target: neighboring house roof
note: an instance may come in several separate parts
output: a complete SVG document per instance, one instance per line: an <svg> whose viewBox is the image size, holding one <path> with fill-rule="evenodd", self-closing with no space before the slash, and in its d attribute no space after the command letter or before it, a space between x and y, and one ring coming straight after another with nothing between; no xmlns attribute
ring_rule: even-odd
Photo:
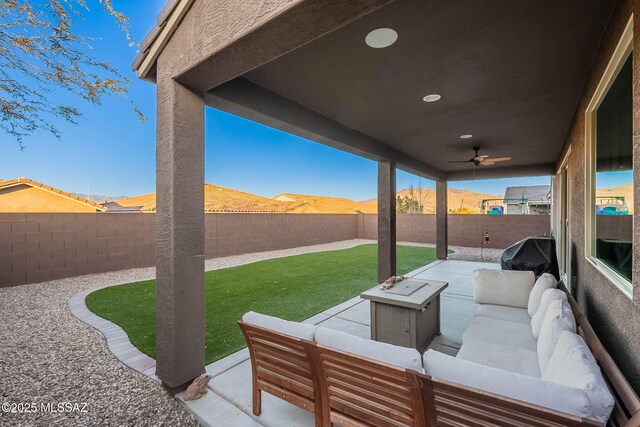
<svg viewBox="0 0 640 427"><path fill-rule="evenodd" d="M136 206L137 205L124 206L120 205L117 201L106 201L101 205L106 209L107 213L117 213L136 212L140 212L142 209L142 205Z"/></svg>
<svg viewBox="0 0 640 427"><path fill-rule="evenodd" d="M155 211L156 207L156 198L155 193L148 194L137 196L121 199L115 202L114 201L115 205L113 205L114 210L118 210L126 208L132 209L136 209L136 207L138 211L148 212ZM108 210L107 211L111 210L111 207L107 206Z"/></svg>
<svg viewBox="0 0 640 427"><path fill-rule="evenodd" d="M513 204L518 202L507 199L527 199L529 203L542 204L551 204L550 190L551 191L550 185L539 185L537 186L521 186L507 187L504 198L507 204Z"/></svg>
<svg viewBox="0 0 640 427"><path fill-rule="evenodd" d="M340 214L365 213L370 214L377 213L377 203L367 203L357 202L349 199L343 198L309 195L286 193L281 193L273 199L291 203L287 211L291 213L329 213Z"/></svg>
<svg viewBox="0 0 640 427"><path fill-rule="evenodd" d="M22 177L8 180L0 180L0 190L13 187L26 186L39 189L55 195L67 201L70 200L82 206L92 208L98 211L103 211L106 209L101 205L82 197L77 196L28 178ZM55 202L48 201L49 204L53 203L55 206Z"/></svg>
<svg viewBox="0 0 640 427"><path fill-rule="evenodd" d="M204 188L205 212L214 212L279 213L286 212L290 203L280 201L212 184L205 184ZM116 209L125 208L140 207L139 211L148 212L152 212L156 210L156 193L152 193L144 195L118 200Z"/></svg>
<svg viewBox="0 0 640 427"><path fill-rule="evenodd" d="M156 24L140 43L140 48L139 52L132 63L132 71L137 71L139 77L146 78L149 73L155 66L155 62L160 53L171 37L195 0L169 0L157 15Z"/></svg>

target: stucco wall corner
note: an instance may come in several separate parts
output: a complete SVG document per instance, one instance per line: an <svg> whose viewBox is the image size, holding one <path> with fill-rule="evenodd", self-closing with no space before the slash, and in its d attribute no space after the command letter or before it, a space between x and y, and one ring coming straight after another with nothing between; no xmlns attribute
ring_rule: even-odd
<svg viewBox="0 0 640 427"><path fill-rule="evenodd" d="M585 164L586 160L585 123L585 111L596 89L632 13L638 18L634 21L634 39L640 37L640 0L622 0L618 2L605 31L582 95L576 109L574 120L568 131L564 152L571 145L571 152L568 159L570 195L569 205L571 273L575 282L576 298L603 344L614 359L636 391L640 391L640 378L637 374L640 370L640 304L640 244L634 244L633 260L634 296L633 301L625 294L586 259L585 248L586 217L585 212ZM640 171L640 61L634 59L633 84L634 170ZM634 201L633 236L634 242L640 242L640 172L634 174Z"/></svg>

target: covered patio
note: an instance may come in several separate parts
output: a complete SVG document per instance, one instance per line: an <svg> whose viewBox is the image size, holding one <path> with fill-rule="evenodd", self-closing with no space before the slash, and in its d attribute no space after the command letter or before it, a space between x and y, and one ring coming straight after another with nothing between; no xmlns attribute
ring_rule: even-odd
<svg viewBox="0 0 640 427"><path fill-rule="evenodd" d="M269 427L314 425L313 414L283 400L264 393L262 414L257 417L252 414L251 387L251 368L248 348L234 354L206 366L206 372L213 377L209 383L209 392L198 400L185 402L194 415L205 425L264 426ZM448 282L449 286L441 293L442 325L442 335L437 335L430 344L429 348L455 356L461 345L463 332L470 324L478 306L473 300L473 284L472 271L478 268L500 269L499 265L492 263L451 260L445 260L432 263L407 274L412 278L442 281ZM309 318L304 322L346 332L364 338L370 338L370 304L358 296ZM176 396L184 401L184 392Z"/></svg>
<svg viewBox="0 0 640 427"><path fill-rule="evenodd" d="M553 175L552 231L557 241L561 276L634 387L639 389L640 347L636 328L640 321L638 275L622 280L596 259L593 218L595 162L591 156L596 101L603 97L631 51L638 26L633 22L637 1L562 1L425 2L416 0L282 0L263 2L172 0L158 16L158 24L146 38L133 65L139 76L157 84L157 351L157 375L167 388L178 390L205 371L203 282L204 262L204 226L202 188L204 173L204 107L212 107L376 161L378 165L378 281L396 274L396 168L437 181L437 254L441 262L416 275L459 274L447 297L472 314L467 266L462 274L451 272L462 267L447 262L447 187L449 181L524 176ZM367 324L343 317L366 318L365 305L352 300L353 306L315 320L351 326L357 334L366 334ZM467 314L443 315L444 340L432 344L455 352L456 330ZM629 137L640 134L638 104L639 61L627 73L632 84L633 118L628 124ZM209 396L243 407L249 394L241 398L229 395L233 387ZM640 158L630 147L615 167L629 171ZM247 362L237 355L237 365L225 367L225 372L241 371ZM639 247L627 241L629 258L639 258ZM215 391L225 379L224 372L213 379L211 386ZM632 220L637 225L640 209L633 209ZM471 158L465 165L455 161Z"/></svg>

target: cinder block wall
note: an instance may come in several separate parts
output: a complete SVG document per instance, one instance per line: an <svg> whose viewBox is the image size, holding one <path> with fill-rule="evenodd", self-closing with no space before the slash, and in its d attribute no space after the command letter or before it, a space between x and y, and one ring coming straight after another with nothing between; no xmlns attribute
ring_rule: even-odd
<svg viewBox="0 0 640 427"><path fill-rule="evenodd" d="M0 287L124 269L153 266L155 262L155 216L151 214L124 213L120 214L89 213L71 214L0 214ZM247 253L283 249L360 238L377 239L377 215L275 214L206 214L205 219L205 252L207 259ZM489 231L493 243L490 247L503 248L526 236L548 234L550 221L548 216L519 216L449 215L449 241L451 245L479 247L485 228ZM399 214L397 222L397 240L424 243L435 243L435 215Z"/></svg>
<svg viewBox="0 0 640 427"><path fill-rule="evenodd" d="M98 214L94 213L70 214L0 214L0 287L10 285L42 281L87 274L131 268L152 266L155 262L155 215L139 214Z"/></svg>
<svg viewBox="0 0 640 427"><path fill-rule="evenodd" d="M550 235L550 217L546 215L448 215L448 237L449 245L457 246L480 247L485 230L489 232L491 244L486 247L503 249L527 236ZM403 241L436 244L436 222L435 215L415 214L397 214L397 241ZM364 239L377 239L377 215L364 215Z"/></svg>
<svg viewBox="0 0 640 427"><path fill-rule="evenodd" d="M633 231L633 215L598 215L596 218L596 236L600 238L608 238L624 240L628 240L632 239Z"/></svg>
<svg viewBox="0 0 640 427"><path fill-rule="evenodd" d="M86 274L142 267L155 266L155 215L131 213L113 214L96 213L86 214L16 214L0 213L0 287L43 281ZM205 249L207 258L212 258L254 252L274 250L352 239L357 237L357 215L271 214L206 214L205 219Z"/></svg>
<svg viewBox="0 0 640 427"><path fill-rule="evenodd" d="M358 215L347 214L341 215L313 214L267 214L222 213L205 215L205 253L207 258L214 258L256 252L275 250L326 243L357 238L357 227Z"/></svg>

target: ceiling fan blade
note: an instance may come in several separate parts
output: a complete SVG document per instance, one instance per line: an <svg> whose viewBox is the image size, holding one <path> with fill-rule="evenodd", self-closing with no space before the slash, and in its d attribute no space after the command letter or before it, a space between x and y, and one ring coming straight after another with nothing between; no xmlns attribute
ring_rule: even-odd
<svg viewBox="0 0 640 427"><path fill-rule="evenodd" d="M473 165L473 163L471 162L464 162L466 163L459 164L454 167L464 167L469 165Z"/></svg>
<svg viewBox="0 0 640 427"><path fill-rule="evenodd" d="M497 158L488 158L487 160L495 163L496 162L508 161L512 159L511 157L501 157Z"/></svg>
<svg viewBox="0 0 640 427"><path fill-rule="evenodd" d="M486 160L488 161L483 161L483 162L479 164L482 166L490 166L495 164L494 162L490 161Z"/></svg>
<svg viewBox="0 0 640 427"><path fill-rule="evenodd" d="M485 155L481 155L480 157L485 158L489 158L490 156L486 154Z"/></svg>
<svg viewBox="0 0 640 427"><path fill-rule="evenodd" d="M469 163L473 161L471 160L467 160L463 161L448 161L448 163Z"/></svg>

